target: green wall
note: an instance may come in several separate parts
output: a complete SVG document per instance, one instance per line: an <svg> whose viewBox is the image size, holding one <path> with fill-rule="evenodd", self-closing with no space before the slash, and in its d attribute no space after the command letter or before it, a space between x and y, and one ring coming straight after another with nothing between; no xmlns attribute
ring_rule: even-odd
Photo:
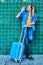
<svg viewBox="0 0 43 65"><path fill-rule="evenodd" d="M36 7L36 11L38 15L38 20L36 24L36 27L35 36L34 40L32 44L29 44L29 46L31 54L43 54L43 0L28 0L28 2L24 2L21 0L22 1L18 0L20 1L16 0L13 0L11 3L10 0L5 0L5 2L1 2L0 0L0 54L9 54L10 52L11 46L13 42L18 41L19 41L20 34L21 28L21 21L20 23L21 20L20 19L16 19L16 16L17 14L20 10L22 6L26 6L30 3L32 2L35 6Z"/></svg>

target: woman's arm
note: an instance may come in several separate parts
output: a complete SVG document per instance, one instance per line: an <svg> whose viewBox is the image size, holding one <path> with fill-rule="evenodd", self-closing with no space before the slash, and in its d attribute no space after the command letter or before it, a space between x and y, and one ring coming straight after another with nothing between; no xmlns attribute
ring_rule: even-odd
<svg viewBox="0 0 43 65"><path fill-rule="evenodd" d="M19 18L22 12L21 10L17 15L16 18Z"/></svg>
<svg viewBox="0 0 43 65"><path fill-rule="evenodd" d="M36 24L35 23L35 22L31 22L30 25Z"/></svg>
<svg viewBox="0 0 43 65"><path fill-rule="evenodd" d="M29 27L33 25L34 24L36 23L34 22L32 22L29 24L24 25L24 27Z"/></svg>
<svg viewBox="0 0 43 65"><path fill-rule="evenodd" d="M25 7L22 7L21 11L17 14L16 18L19 18L21 14L25 9Z"/></svg>

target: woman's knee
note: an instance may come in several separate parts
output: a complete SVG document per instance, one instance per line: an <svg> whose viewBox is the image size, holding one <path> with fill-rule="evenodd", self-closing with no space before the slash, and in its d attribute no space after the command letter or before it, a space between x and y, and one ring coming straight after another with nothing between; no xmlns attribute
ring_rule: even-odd
<svg viewBox="0 0 43 65"><path fill-rule="evenodd" d="M29 40L30 43L32 43L33 39L33 37L30 37Z"/></svg>

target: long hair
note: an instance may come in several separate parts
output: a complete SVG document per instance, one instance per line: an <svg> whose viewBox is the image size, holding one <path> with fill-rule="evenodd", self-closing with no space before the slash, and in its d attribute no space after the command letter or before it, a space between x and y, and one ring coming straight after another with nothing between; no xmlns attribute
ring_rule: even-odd
<svg viewBox="0 0 43 65"><path fill-rule="evenodd" d="M31 5L31 13L33 16L34 12L34 5L33 4L29 4Z"/></svg>

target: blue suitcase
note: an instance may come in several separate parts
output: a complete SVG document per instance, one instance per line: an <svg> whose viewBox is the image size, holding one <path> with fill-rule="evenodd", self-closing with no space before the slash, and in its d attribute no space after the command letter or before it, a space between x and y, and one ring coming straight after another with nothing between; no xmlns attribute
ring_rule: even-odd
<svg viewBox="0 0 43 65"><path fill-rule="evenodd" d="M24 34L23 41L22 43L21 40L23 30L22 30L20 38L20 41L18 42L14 42L12 45L12 47L10 53L10 58L16 61L17 63L17 61L21 62L23 58L24 48L24 43L23 45L25 35Z"/></svg>
<svg viewBox="0 0 43 65"><path fill-rule="evenodd" d="M17 59L18 61L18 56L20 51L19 51L21 46L19 42L14 42L12 45L11 51L10 54L10 58L16 60Z"/></svg>
<svg viewBox="0 0 43 65"><path fill-rule="evenodd" d="M16 62L19 61L21 62L22 60L24 49L24 44L23 43L15 42L12 44L12 46L10 54L10 58L16 61Z"/></svg>

